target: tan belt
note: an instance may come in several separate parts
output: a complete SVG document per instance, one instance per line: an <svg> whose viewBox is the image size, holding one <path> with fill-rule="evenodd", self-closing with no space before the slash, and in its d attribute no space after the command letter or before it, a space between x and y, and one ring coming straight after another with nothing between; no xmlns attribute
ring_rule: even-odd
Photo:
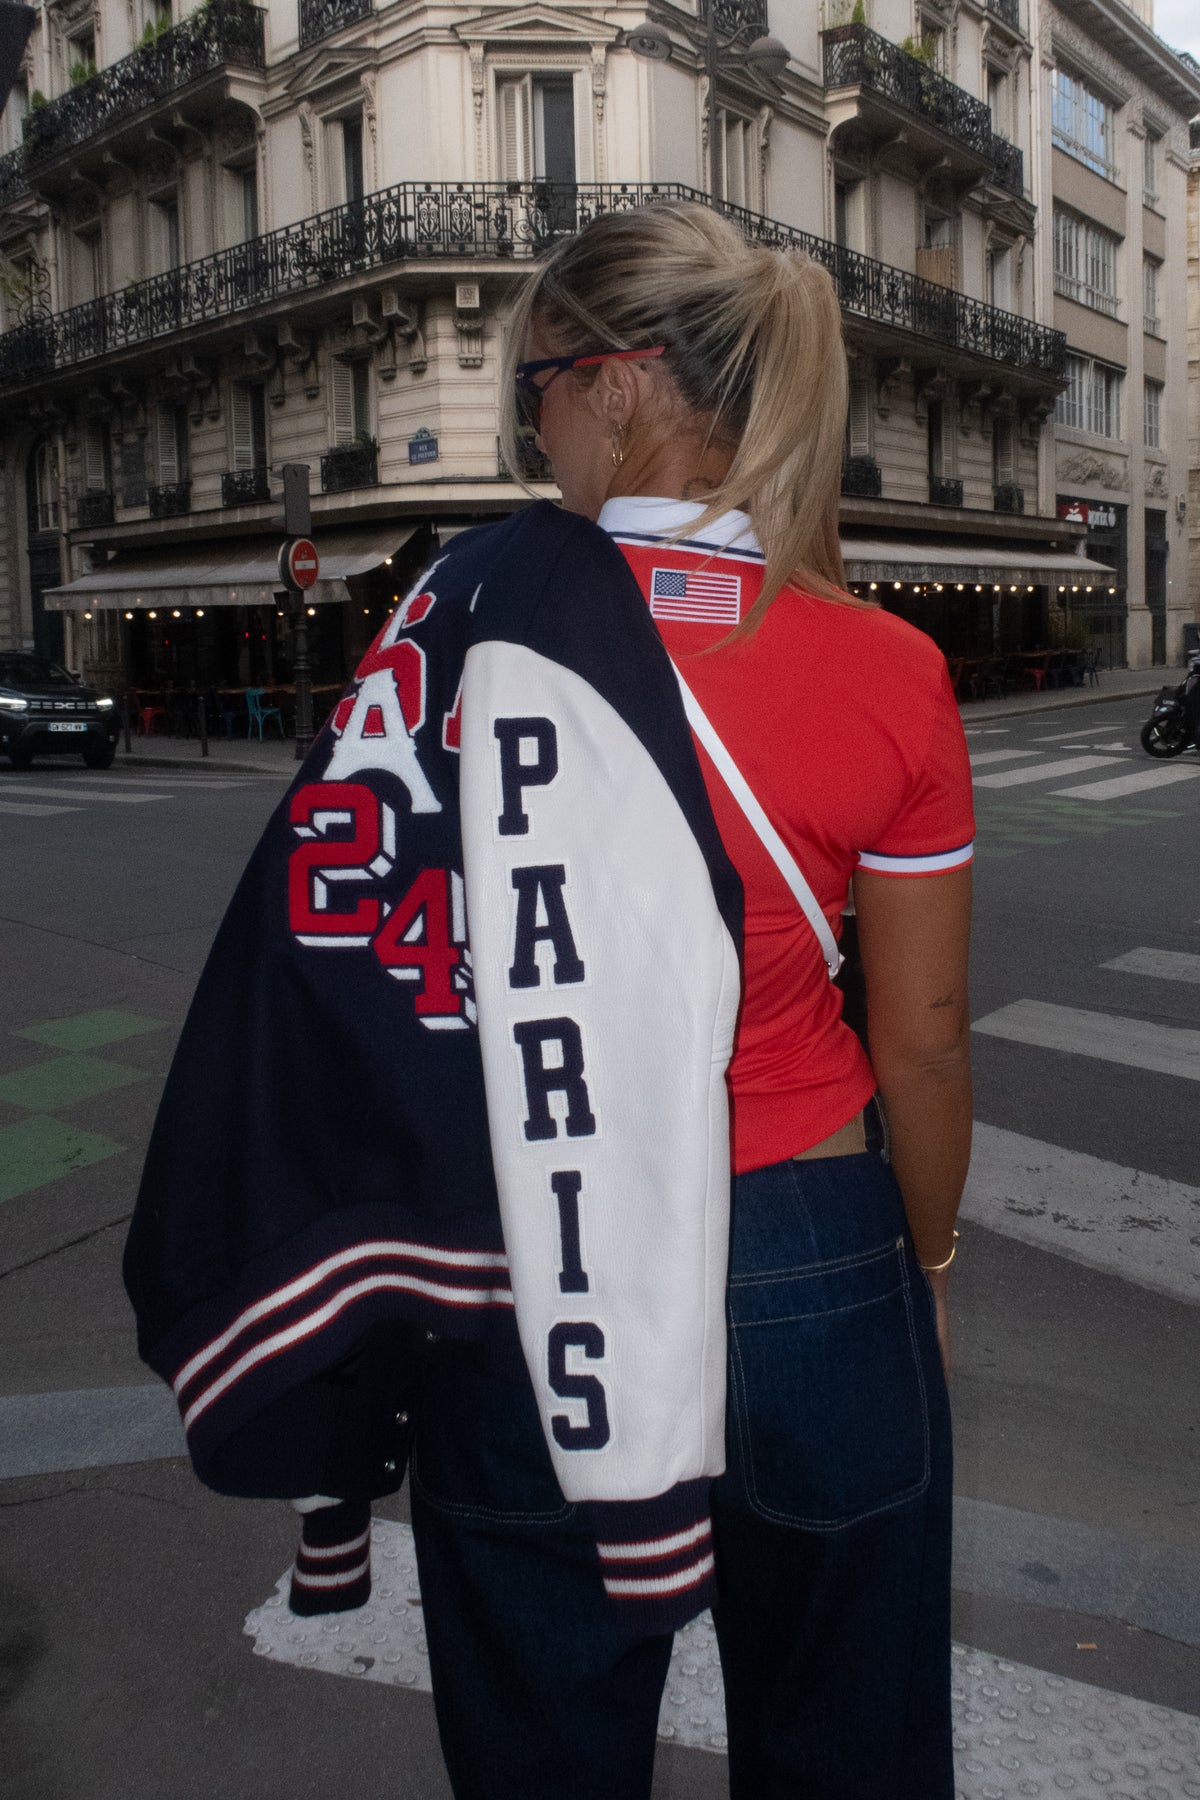
<svg viewBox="0 0 1200 1800"><path fill-rule="evenodd" d="M865 1124L861 1111L845 1125L822 1141L797 1154L791 1160L812 1160L865 1153L866 1147Z"/></svg>

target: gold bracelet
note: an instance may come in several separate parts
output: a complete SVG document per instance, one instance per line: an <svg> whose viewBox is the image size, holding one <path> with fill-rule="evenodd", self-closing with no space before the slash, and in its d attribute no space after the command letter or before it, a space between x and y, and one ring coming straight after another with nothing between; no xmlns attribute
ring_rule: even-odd
<svg viewBox="0 0 1200 1800"><path fill-rule="evenodd" d="M953 1262L957 1253L957 1247L959 1236L957 1229L952 1232L954 1242L949 1256L943 1261L935 1265L929 1265L919 1264L922 1271L927 1274L940 1273L948 1269Z"/></svg>

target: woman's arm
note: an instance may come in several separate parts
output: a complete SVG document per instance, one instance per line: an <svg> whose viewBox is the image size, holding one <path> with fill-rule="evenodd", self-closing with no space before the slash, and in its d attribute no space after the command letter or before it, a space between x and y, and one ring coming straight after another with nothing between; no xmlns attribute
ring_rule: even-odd
<svg viewBox="0 0 1200 1800"><path fill-rule="evenodd" d="M968 1168L972 1119L967 976L971 896L970 868L924 878L895 878L859 870L854 877L854 899L866 987L870 1052L890 1131L892 1164L901 1189L918 1259L924 1265L942 1264L954 1248L953 1226ZM948 1269L930 1277L937 1303L939 1336L944 1362L949 1366Z"/></svg>

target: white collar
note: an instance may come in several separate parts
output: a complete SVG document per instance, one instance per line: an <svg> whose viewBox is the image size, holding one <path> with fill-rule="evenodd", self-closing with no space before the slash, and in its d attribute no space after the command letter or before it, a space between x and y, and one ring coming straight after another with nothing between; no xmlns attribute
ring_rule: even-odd
<svg viewBox="0 0 1200 1800"><path fill-rule="evenodd" d="M705 508L701 503L639 495L613 498L604 503L597 522L609 535L673 536L689 523L703 516ZM702 537L693 541L708 546L762 555L761 547L752 531L748 514L731 509L704 527Z"/></svg>

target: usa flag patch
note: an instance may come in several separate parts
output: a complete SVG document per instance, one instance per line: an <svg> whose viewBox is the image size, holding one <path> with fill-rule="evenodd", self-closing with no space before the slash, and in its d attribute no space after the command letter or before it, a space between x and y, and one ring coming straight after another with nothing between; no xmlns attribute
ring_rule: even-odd
<svg viewBox="0 0 1200 1800"><path fill-rule="evenodd" d="M673 569L655 569L652 574L650 600L652 617L670 621L736 625L740 619L741 576L703 571L688 571Z"/></svg>

